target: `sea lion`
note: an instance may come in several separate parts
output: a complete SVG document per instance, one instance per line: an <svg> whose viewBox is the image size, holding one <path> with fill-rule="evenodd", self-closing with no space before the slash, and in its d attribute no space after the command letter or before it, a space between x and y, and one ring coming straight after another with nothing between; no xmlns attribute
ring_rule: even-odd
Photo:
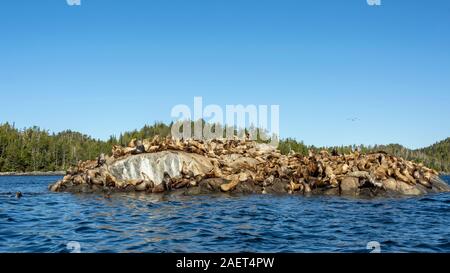
<svg viewBox="0 0 450 273"><path fill-rule="evenodd" d="M156 186L152 189L152 193L164 193L165 191L165 187L164 182Z"/></svg>
<svg viewBox="0 0 450 273"><path fill-rule="evenodd" d="M396 170L395 168L395 173L394 173L396 178L401 181L410 184L408 183L412 183L411 182L409 178L402 174L401 170L398 167Z"/></svg>
<svg viewBox="0 0 450 273"><path fill-rule="evenodd" d="M98 158L97 163L99 167L104 165L106 162L105 154L103 153L102 152Z"/></svg>
<svg viewBox="0 0 450 273"><path fill-rule="evenodd" d="M144 145L143 144L141 140L137 140L139 141L136 141L136 144L134 150L132 152L133 156L134 155L145 153L146 150Z"/></svg>
<svg viewBox="0 0 450 273"><path fill-rule="evenodd" d="M147 184L145 180L140 180L140 183L137 183L135 186L136 191L146 191L147 187Z"/></svg>
<svg viewBox="0 0 450 273"><path fill-rule="evenodd" d="M171 186L172 182L170 176L166 171L164 174L164 176L162 182L154 187L152 190L152 193L163 193L168 190L171 189L172 185Z"/></svg>
<svg viewBox="0 0 450 273"><path fill-rule="evenodd" d="M290 190L292 190L294 192L299 191L303 192L304 188L304 187L303 183L298 183L300 184L294 183L292 180L290 183Z"/></svg>
<svg viewBox="0 0 450 273"><path fill-rule="evenodd" d="M154 182L152 180L146 173L142 172L141 173L141 174L144 178L144 182L146 185L148 189L153 189L155 186Z"/></svg>
<svg viewBox="0 0 450 273"><path fill-rule="evenodd" d="M80 185L85 183L85 182L84 178L80 175L78 175L74 177L73 182L76 185Z"/></svg>
<svg viewBox="0 0 450 273"><path fill-rule="evenodd" d="M170 191L172 190L173 183L172 179L168 173L166 172L165 171L163 179L163 183L165 187L165 190Z"/></svg>
<svg viewBox="0 0 450 273"><path fill-rule="evenodd" d="M234 175L232 178L231 182L226 184L222 184L221 186L221 190L224 192L228 192L235 188L241 181L240 180L238 175Z"/></svg>
<svg viewBox="0 0 450 273"><path fill-rule="evenodd" d="M128 147L129 148L135 148L136 146L136 139L134 138L129 142Z"/></svg>
<svg viewBox="0 0 450 273"><path fill-rule="evenodd" d="M422 176L421 175L419 171L418 170L414 171L413 176L413 177L418 180L421 179Z"/></svg>
<svg viewBox="0 0 450 273"><path fill-rule="evenodd" d="M310 186L308 185L310 184L304 183L304 193L309 194L307 193L311 193L311 191L312 191Z"/></svg>
<svg viewBox="0 0 450 273"><path fill-rule="evenodd" d="M431 183L423 179L418 179L420 180L417 180L419 184L429 189L432 189L433 187Z"/></svg>
<svg viewBox="0 0 450 273"><path fill-rule="evenodd" d="M105 173L105 186L108 187L115 187L120 184L118 180L113 176L109 173Z"/></svg>
<svg viewBox="0 0 450 273"><path fill-rule="evenodd" d="M335 147L332 151L331 155L334 156L340 156L340 155L336 148Z"/></svg>
<svg viewBox="0 0 450 273"><path fill-rule="evenodd" d="M103 197L106 199L111 199L111 191L110 193L109 191L105 193Z"/></svg>

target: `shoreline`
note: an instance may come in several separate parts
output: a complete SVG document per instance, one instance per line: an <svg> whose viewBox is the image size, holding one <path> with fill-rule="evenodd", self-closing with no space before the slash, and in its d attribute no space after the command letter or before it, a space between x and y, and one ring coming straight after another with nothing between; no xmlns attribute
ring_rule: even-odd
<svg viewBox="0 0 450 273"><path fill-rule="evenodd" d="M45 172L39 171L36 171L32 172L0 172L0 177L9 176L63 176L67 173L64 171L55 171Z"/></svg>

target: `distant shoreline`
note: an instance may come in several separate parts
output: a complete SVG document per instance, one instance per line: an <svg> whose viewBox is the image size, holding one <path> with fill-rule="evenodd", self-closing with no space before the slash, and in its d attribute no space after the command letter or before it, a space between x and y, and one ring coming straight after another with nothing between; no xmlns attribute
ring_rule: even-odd
<svg viewBox="0 0 450 273"><path fill-rule="evenodd" d="M45 172L36 171L34 172L0 172L0 176L63 176L67 173L64 171Z"/></svg>

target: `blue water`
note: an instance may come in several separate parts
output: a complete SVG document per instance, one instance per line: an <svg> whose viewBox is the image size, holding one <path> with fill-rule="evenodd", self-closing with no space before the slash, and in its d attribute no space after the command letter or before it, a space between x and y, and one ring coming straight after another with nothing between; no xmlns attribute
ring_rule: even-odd
<svg viewBox="0 0 450 273"><path fill-rule="evenodd" d="M79 244L81 252L259 252L367 252L367 242L376 241L380 243L382 252L450 252L450 194L438 194L419 197L391 199L379 198L373 200L335 197L269 196L265 195L233 196L222 195L189 197L181 196L162 196L139 194L120 194L108 199L100 195L77 195L62 193L51 193L46 190L48 185L59 177L0 177L0 252L69 252L68 243L74 241ZM16 191L24 192L23 198L15 199ZM445 177L446 181L450 182L450 177Z"/></svg>

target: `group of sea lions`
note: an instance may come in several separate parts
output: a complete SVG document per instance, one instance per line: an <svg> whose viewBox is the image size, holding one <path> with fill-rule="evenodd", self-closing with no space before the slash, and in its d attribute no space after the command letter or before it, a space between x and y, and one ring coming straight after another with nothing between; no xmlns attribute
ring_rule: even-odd
<svg viewBox="0 0 450 273"><path fill-rule="evenodd" d="M75 167L70 168L64 178L49 187L51 191L93 192L130 191L154 193L180 192L190 194L214 192L314 194L349 195L374 195L387 194L418 195L433 192L442 192L450 190L447 184L438 178L438 172L419 164L381 152L365 154L356 151L350 154L341 155L336 152L330 153L323 151L305 156L294 153L283 155L276 149L266 144L261 144L254 141L238 139L219 139L204 141L191 139L183 140L169 138L161 138L157 136L152 139L132 140L127 147L113 146L112 156L100 155L97 160L81 162Z"/></svg>

